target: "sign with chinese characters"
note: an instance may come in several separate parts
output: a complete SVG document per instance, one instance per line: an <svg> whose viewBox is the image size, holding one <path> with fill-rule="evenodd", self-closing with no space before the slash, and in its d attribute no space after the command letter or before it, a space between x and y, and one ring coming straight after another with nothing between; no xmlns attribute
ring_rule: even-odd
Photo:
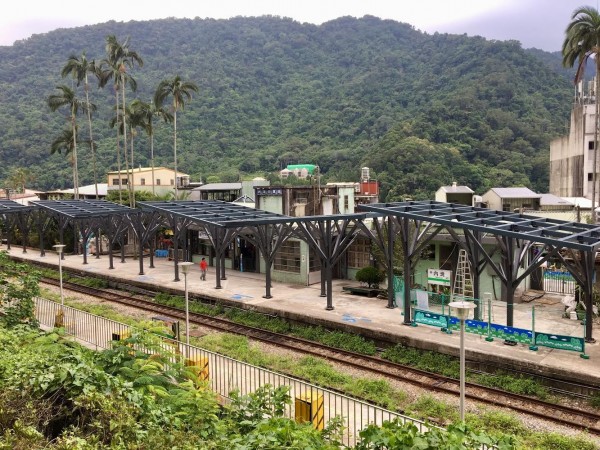
<svg viewBox="0 0 600 450"><path fill-rule="evenodd" d="M435 269L428 269L428 284L440 285L447 286L451 286L452 271L447 270Z"/></svg>

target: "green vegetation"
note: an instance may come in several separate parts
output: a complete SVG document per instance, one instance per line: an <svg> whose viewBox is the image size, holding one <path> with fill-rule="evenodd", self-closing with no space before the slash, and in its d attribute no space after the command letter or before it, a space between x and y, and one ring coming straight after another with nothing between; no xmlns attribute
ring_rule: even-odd
<svg viewBox="0 0 600 450"><path fill-rule="evenodd" d="M399 344L386 349L382 354L383 358L397 363L409 365L419 369L435 373L454 378L458 378L459 374L459 362L457 358L430 351L424 351Z"/></svg>
<svg viewBox="0 0 600 450"><path fill-rule="evenodd" d="M0 251L0 310L3 312L0 315L0 325L11 327L21 324L28 324L29 326L36 327L37 323L34 316L34 298L39 295L39 273L26 264L13 262L5 251Z"/></svg>
<svg viewBox="0 0 600 450"><path fill-rule="evenodd" d="M385 280L386 274L379 269L373 266L366 266L357 271L355 276L356 280L361 283L365 283L370 288L378 288L380 283L381 283Z"/></svg>
<svg viewBox="0 0 600 450"><path fill-rule="evenodd" d="M456 407L435 400L426 396L411 403L403 392L392 389L386 381L352 377L334 370L329 364L321 360L310 357L295 359L263 353L245 337L220 334L211 334L199 339L193 338L193 343L200 346L252 364L305 379L316 384L334 388L360 398L366 399L391 409L403 409L407 413L440 423L448 423L456 418ZM501 448L543 449L546 444L553 448L576 449L595 449L596 447L584 436L573 438L550 434L530 432L513 416L503 413L485 412L477 415L467 415L468 432L459 432L465 448L476 448L466 444L475 434L486 442L492 442L496 439ZM402 430L390 425L397 433L410 441L397 441L407 443L418 437L420 443L429 440L436 443L434 448L454 448L445 440L457 438L448 435L439 436L437 430L421 437L408 425ZM377 436L386 435L386 425L380 433L372 435L367 432L364 436L361 448ZM115 320L122 320L117 313L98 310L94 311L104 316L107 312ZM451 435L457 433L457 426L450 425ZM137 322L137 326L152 327L157 324L146 324ZM511 433L517 436L515 440L505 435ZM135 326L136 322L130 319L126 321ZM331 424L334 429L329 432L335 435L335 424ZM244 403L253 402L247 398ZM85 309L93 309L88 304ZM111 309L104 305L102 309Z"/></svg>
<svg viewBox="0 0 600 450"><path fill-rule="evenodd" d="M190 302L190 311L214 316L220 315L236 323L254 327L282 334L287 334L328 345L332 347L372 355L376 354L376 347L374 342L355 334L338 331L330 331L321 327L300 325L290 325L286 320L242 309L228 308L218 305L214 307L197 302ZM154 301L161 304L173 307L184 308L185 306L183 297L160 293L155 296Z"/></svg>
<svg viewBox="0 0 600 450"><path fill-rule="evenodd" d="M173 448L189 449L204 448L287 448L293 442L304 448L335 448L336 441L328 441L312 427L281 418L284 408L290 401L286 388L263 387L248 397L234 396L230 406L220 407L213 393L197 381L197 374L163 351L152 357L144 352L131 350L132 346L159 351L161 340L147 333L135 333L130 339L116 343L113 349L98 353L62 341L57 334L44 335L32 330L0 328L0 387L3 393L0 399L0 448L92 449ZM271 442L270 447L261 447L259 442ZM334 430L328 430L330 436L340 435Z"/></svg>
<svg viewBox="0 0 600 450"><path fill-rule="evenodd" d="M522 375L507 374L500 372L492 374L468 374L469 381L511 392L522 395L526 395L538 398L542 400L549 401L551 397L547 388L542 385L536 379Z"/></svg>
<svg viewBox="0 0 600 450"><path fill-rule="evenodd" d="M156 121L152 139L137 138L133 166L173 166L173 142L177 142L177 167L195 180L213 178L223 182L272 173L292 162L318 164L324 181L358 181L361 166L372 167L371 177L381 182L381 201L430 198L439 185L466 184L480 194L493 186L525 185L541 192L548 189L548 152L550 139L564 133L571 104L573 71L560 68L560 54L524 51L516 41L501 42L463 35L424 34L407 24L367 16L360 19L344 17L316 26L276 17L236 18L227 20L173 19L101 24L40 34L0 49L0 115L3 125L0 135L5 163L0 168L0 180L6 180L19 168L30 169L29 186L47 189L69 187L73 176L71 163L62 154L49 154L58 129L63 129L65 118L51 112L45 101L60 83L65 63L76 54L77 64L107 59L107 36L115 36L115 43L135 51L145 65L127 64L125 75L136 79L137 91L127 90L127 101L140 100L149 104L160 82L177 74L197 86L198 92L177 121L177 141L172 126ZM108 169L116 170L115 131L109 125L115 114L115 86L124 87L126 83L112 79L110 89L97 89L95 77L81 81L77 91L88 111L92 102L98 107L91 117L92 127L80 124L77 150L79 185L93 183L95 167L100 182ZM61 149L70 152L69 136ZM89 83L89 100L81 93ZM66 131L73 135L72 122ZM416 57L415 49L427 59Z"/></svg>
<svg viewBox="0 0 600 450"><path fill-rule="evenodd" d="M457 358L430 351L425 351L408 347L399 344L387 349L382 353L382 357L391 361L412 366L419 369L459 379L459 362ZM527 395L544 400L551 400L552 398L547 388L541 385L534 378L523 375L515 375L499 371L493 374L467 373L467 381L523 395Z"/></svg>

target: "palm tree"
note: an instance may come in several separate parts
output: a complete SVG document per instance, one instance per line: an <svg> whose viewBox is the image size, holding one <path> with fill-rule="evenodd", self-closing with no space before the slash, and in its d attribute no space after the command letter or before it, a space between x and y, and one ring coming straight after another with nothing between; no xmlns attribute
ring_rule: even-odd
<svg viewBox="0 0 600 450"><path fill-rule="evenodd" d="M11 171L6 181L8 186L13 190L17 192L24 193L26 189L26 184L36 179L29 169L20 167L17 167Z"/></svg>
<svg viewBox="0 0 600 450"><path fill-rule="evenodd" d="M129 37L123 43L119 43L117 39L113 34L106 37L106 44L105 48L107 57L102 61L98 72L99 86L104 87L111 79L113 82L113 87L115 92L116 106L117 114L120 110L120 104L125 105L125 85L128 84L134 92L137 88L137 84L134 78L127 73L127 68L131 68L137 63L141 68L143 65L143 61L136 52L129 50ZM127 162L127 142L125 118L122 119L124 123L122 127L117 127L117 161L119 176L119 193L121 193L122 188L120 172L121 172L120 152L120 130L123 134L124 147L124 155ZM121 90L121 101L119 101L119 93Z"/></svg>
<svg viewBox="0 0 600 450"><path fill-rule="evenodd" d="M598 135L600 124L600 100L598 96L600 92L600 15L597 9L590 7L580 7L574 11L571 17L571 21L567 27L565 32L566 36L562 46L563 64L566 67L572 67L578 62L575 78L575 85L583 78L585 67L590 57L594 57L596 64L595 87L595 137L593 158L592 199L593 210L595 211L596 205L597 166L598 158Z"/></svg>
<svg viewBox="0 0 600 450"><path fill-rule="evenodd" d="M76 82L78 87L83 81L84 85L89 133L89 143L92 155L93 175L96 199L98 199L98 187L97 168L95 148L95 143L93 139L92 124L91 118L92 108L90 107L89 94L88 73L98 76L98 68L94 60L89 61L84 51L79 59L76 55L71 55L62 70L62 78L71 75Z"/></svg>
<svg viewBox="0 0 600 450"><path fill-rule="evenodd" d="M173 115L164 108L162 107L157 107L153 101L149 103L136 99L131 104L139 120L138 125L145 130L150 140L150 152L152 175L152 194L156 196L155 189L155 180L154 171L155 167L154 160L154 118L156 117L170 123L173 121Z"/></svg>
<svg viewBox="0 0 600 450"><path fill-rule="evenodd" d="M131 207L135 209L135 193L133 187L133 173L135 165L134 164L134 138L137 134L137 127L141 127L144 128L146 124L145 121L146 119L138 105L139 100L134 100L127 108L127 112L126 116L129 124L130 132L130 141L131 171L132 169L131 178L131 193L132 203Z"/></svg>
<svg viewBox="0 0 600 450"><path fill-rule="evenodd" d="M177 113L179 109L184 109L186 99L191 99L191 92L198 92L198 86L192 82L185 82L178 75L173 78L161 81L154 95L154 102L158 107L162 107L165 100L170 96L172 97L173 122L174 130L173 150L174 158L175 184L175 198L177 198L177 125Z"/></svg>
<svg viewBox="0 0 600 450"><path fill-rule="evenodd" d="M80 101L76 96L74 91L65 85L57 86L57 89L61 92L49 96L47 101L48 105L53 112L64 106L69 106L72 140L73 179L74 189L74 195L75 199L79 199L79 182L78 173L77 150L77 126L76 117L80 109L84 110L88 107Z"/></svg>
<svg viewBox="0 0 600 450"><path fill-rule="evenodd" d="M131 128L133 121L133 113L130 105L124 105L124 112L120 109L111 119L109 123L111 128L117 127L118 133L119 135L127 136L126 127ZM128 143L124 140L123 145L123 151L125 159L125 168L127 175L127 185L129 205L132 208L134 203L133 196L133 165L131 166L132 172L129 171L129 160L127 154L127 147ZM132 165L133 163L133 140L131 137L131 149ZM131 132L129 136L133 136Z"/></svg>
<svg viewBox="0 0 600 450"><path fill-rule="evenodd" d="M75 153L77 138L77 127L76 126L74 134L71 128L63 129L60 135L52 142L51 147L51 154L57 153L61 154L64 150L65 155L71 154L71 164L73 168L73 175L75 180L76 174L74 160L73 156ZM78 192L74 190L75 193L79 193ZM75 181L74 182L74 186L76 185Z"/></svg>

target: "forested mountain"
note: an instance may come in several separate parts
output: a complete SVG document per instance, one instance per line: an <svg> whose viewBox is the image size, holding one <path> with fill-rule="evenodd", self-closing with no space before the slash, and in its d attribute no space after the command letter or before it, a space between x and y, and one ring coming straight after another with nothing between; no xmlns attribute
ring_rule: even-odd
<svg viewBox="0 0 600 450"><path fill-rule="evenodd" d="M59 84L72 83L59 75L69 56L85 53L89 60L105 58L105 38L112 33L120 40L130 37L129 46L144 59L144 65L129 72L137 80L137 92L127 92L128 101L138 98L149 102L160 80L178 75L200 87L178 117L178 167L196 180L217 174L223 182L277 171L291 163L318 163L326 181L356 181L362 166L372 167L372 176L382 182L383 199L430 198L438 186L456 181L481 193L491 187L524 185L541 192L548 189L549 140L566 132L573 86L560 66L560 55L544 53L543 60L514 41L500 42L458 35L420 33L410 25L368 16L359 19L344 17L317 26L269 16L257 18L211 19L174 19L121 23L114 22L71 29L61 29L0 48L0 180L6 179L15 167L30 168L36 179L28 185L45 189L72 186L69 158L63 154L50 155L50 147L66 124L66 115L48 110L47 99ZM115 130L108 126L116 104L111 83L105 89L90 89L91 101L99 106L93 118L101 174L116 169ZM161 123L156 129L155 148L158 164L172 167L172 127ZM135 139L135 167L149 165L149 145L147 135L140 129ZM81 143L79 152L80 184L92 183L90 151ZM88 139L83 115L79 120L81 140Z"/></svg>

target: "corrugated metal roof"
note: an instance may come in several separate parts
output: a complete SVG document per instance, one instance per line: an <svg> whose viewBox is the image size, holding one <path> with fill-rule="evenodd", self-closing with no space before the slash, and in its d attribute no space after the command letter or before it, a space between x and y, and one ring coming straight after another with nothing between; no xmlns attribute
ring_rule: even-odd
<svg viewBox="0 0 600 450"><path fill-rule="evenodd" d="M448 193L458 193L471 194L475 192L467 186L462 186L456 185L458 186L441 186L443 187L439 188Z"/></svg>
<svg viewBox="0 0 600 450"><path fill-rule="evenodd" d="M591 209L592 207L592 202L590 199L583 197L564 197L564 199L583 209ZM598 205L598 202L595 203Z"/></svg>
<svg viewBox="0 0 600 450"><path fill-rule="evenodd" d="M124 169L120 171L121 174L125 174L133 172L134 173L149 172L153 171L151 167L138 167L140 168L136 168L127 170ZM171 172L175 172L173 171L175 170L164 167L160 166L162 167L155 167L154 170L156 171L163 170L167 170ZM110 171L106 174L109 175L119 174L119 171ZM180 176L190 176L187 174L179 171L176 173Z"/></svg>
<svg viewBox="0 0 600 450"><path fill-rule="evenodd" d="M195 191L215 191L234 190L238 190L242 188L242 183L237 182L235 183L211 183L192 189Z"/></svg>
<svg viewBox="0 0 600 450"><path fill-rule="evenodd" d="M91 184L93 185L80 186L78 190L80 195L95 195L95 185ZM98 183L98 195L105 196L107 195L107 191L108 185L107 183ZM53 192L74 194L74 188L62 190L56 191L51 191Z"/></svg>
<svg viewBox="0 0 600 450"><path fill-rule="evenodd" d="M561 197L549 193L541 194L540 205L545 206L574 206L573 203Z"/></svg>
<svg viewBox="0 0 600 450"><path fill-rule="evenodd" d="M513 187L509 188L492 188L491 190L497 194L501 198L541 198L541 195L534 192L528 188L524 187Z"/></svg>

